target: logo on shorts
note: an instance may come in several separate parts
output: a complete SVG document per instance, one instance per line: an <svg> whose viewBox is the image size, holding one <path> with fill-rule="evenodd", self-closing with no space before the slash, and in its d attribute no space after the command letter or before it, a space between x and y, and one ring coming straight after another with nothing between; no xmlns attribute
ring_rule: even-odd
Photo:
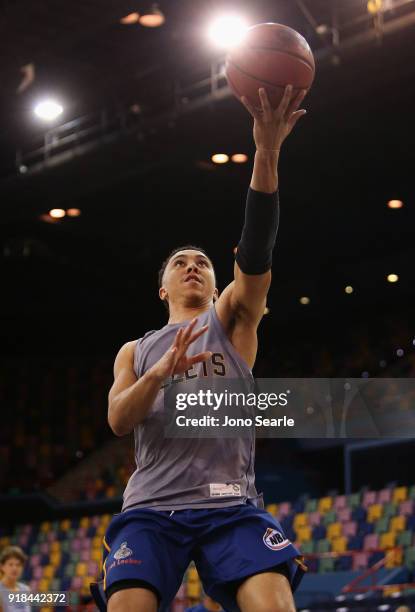
<svg viewBox="0 0 415 612"><path fill-rule="evenodd" d="M266 546L272 550L277 551L282 549L290 545L290 541L282 535L280 531L268 527L263 537L263 541Z"/></svg>
<svg viewBox="0 0 415 612"><path fill-rule="evenodd" d="M131 549L127 547L127 542L123 542L120 546L120 547L114 554L114 558L118 560L127 558L133 554L133 552Z"/></svg>

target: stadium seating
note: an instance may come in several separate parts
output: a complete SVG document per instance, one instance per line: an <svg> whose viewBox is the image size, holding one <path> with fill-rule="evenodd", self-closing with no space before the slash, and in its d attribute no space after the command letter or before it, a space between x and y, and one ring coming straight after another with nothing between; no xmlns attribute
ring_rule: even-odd
<svg viewBox="0 0 415 612"><path fill-rule="evenodd" d="M346 571L363 571L379 560L385 559L385 568L390 570L404 566L411 574L415 575L415 542L414 525L408 527L414 517L415 487L391 487L387 490L359 492L347 497L326 496L320 499L302 500L296 503L271 504L266 508L292 532L293 538L305 556L310 574L323 574ZM12 533L0 532L0 549L9 544L21 545L29 557L23 578L34 590L52 591L67 590L75 592L80 598L89 596L89 583L95 580L101 571L102 549L102 538L112 517L108 514L103 515L43 522L37 525L18 525ZM195 567L190 565L181 592L181 597L193 602L198 601L201 593L201 584ZM302 510L296 513L295 508Z"/></svg>

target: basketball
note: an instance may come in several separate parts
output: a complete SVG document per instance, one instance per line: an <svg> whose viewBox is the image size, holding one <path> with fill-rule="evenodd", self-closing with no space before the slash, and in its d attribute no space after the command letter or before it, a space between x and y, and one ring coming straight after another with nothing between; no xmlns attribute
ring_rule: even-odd
<svg viewBox="0 0 415 612"><path fill-rule="evenodd" d="M312 52L305 38L295 30L287 26L275 23L263 23L250 27L247 31L241 43L231 49L227 55L225 72L228 83L235 96L239 99L244 96L256 107L261 107L258 92L258 88L265 88L272 107L277 107L284 93L287 84L293 84L293 98L301 89L310 90L315 74L315 64Z"/></svg>

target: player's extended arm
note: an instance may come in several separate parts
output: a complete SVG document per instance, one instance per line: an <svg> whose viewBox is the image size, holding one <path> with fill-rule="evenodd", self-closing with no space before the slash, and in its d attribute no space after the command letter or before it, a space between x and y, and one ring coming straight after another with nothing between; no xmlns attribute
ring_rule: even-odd
<svg viewBox="0 0 415 612"><path fill-rule="evenodd" d="M211 352L204 352L188 357L186 353L189 346L207 330L209 326L204 326L193 332L198 319L193 319L187 326L179 329L171 347L153 367L148 370L137 380L134 370L134 353L136 342L128 342L120 349L114 364L114 383L109 393L108 404L108 422L115 435L122 436L131 432L135 426L143 421L149 412L164 381L174 374L181 374L194 364L210 358Z"/></svg>
<svg viewBox="0 0 415 612"><path fill-rule="evenodd" d="M289 134L300 117L305 114L306 110L297 110L306 93L303 89L296 96L292 97L292 88L289 84L277 109L272 109L264 89L259 90L262 109L258 110L251 105L245 97L241 100L254 119L254 128L253 132L256 149L252 178L247 198L244 227L237 251L234 273L235 280L230 287L232 310L246 316L254 325L258 324L263 314L266 297L271 281L272 252L275 244L279 220L278 185L278 175L277 171L280 148L284 140Z"/></svg>

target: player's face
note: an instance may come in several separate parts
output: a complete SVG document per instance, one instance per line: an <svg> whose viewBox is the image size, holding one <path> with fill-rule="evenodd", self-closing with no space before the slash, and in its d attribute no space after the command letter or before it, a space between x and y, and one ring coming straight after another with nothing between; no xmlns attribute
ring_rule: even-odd
<svg viewBox="0 0 415 612"><path fill-rule="evenodd" d="M166 268L163 279L163 286L160 290L160 296L162 299L167 298L170 303L184 298L187 303L192 303L197 304L211 301L214 295L218 295L215 286L215 277L213 267L209 259L202 252L190 250L185 250L177 253L171 258Z"/></svg>
<svg viewBox="0 0 415 612"><path fill-rule="evenodd" d="M1 569L5 578L13 581L17 581L20 577L23 571L23 565L21 561L17 558L11 558L7 559L1 566Z"/></svg>

